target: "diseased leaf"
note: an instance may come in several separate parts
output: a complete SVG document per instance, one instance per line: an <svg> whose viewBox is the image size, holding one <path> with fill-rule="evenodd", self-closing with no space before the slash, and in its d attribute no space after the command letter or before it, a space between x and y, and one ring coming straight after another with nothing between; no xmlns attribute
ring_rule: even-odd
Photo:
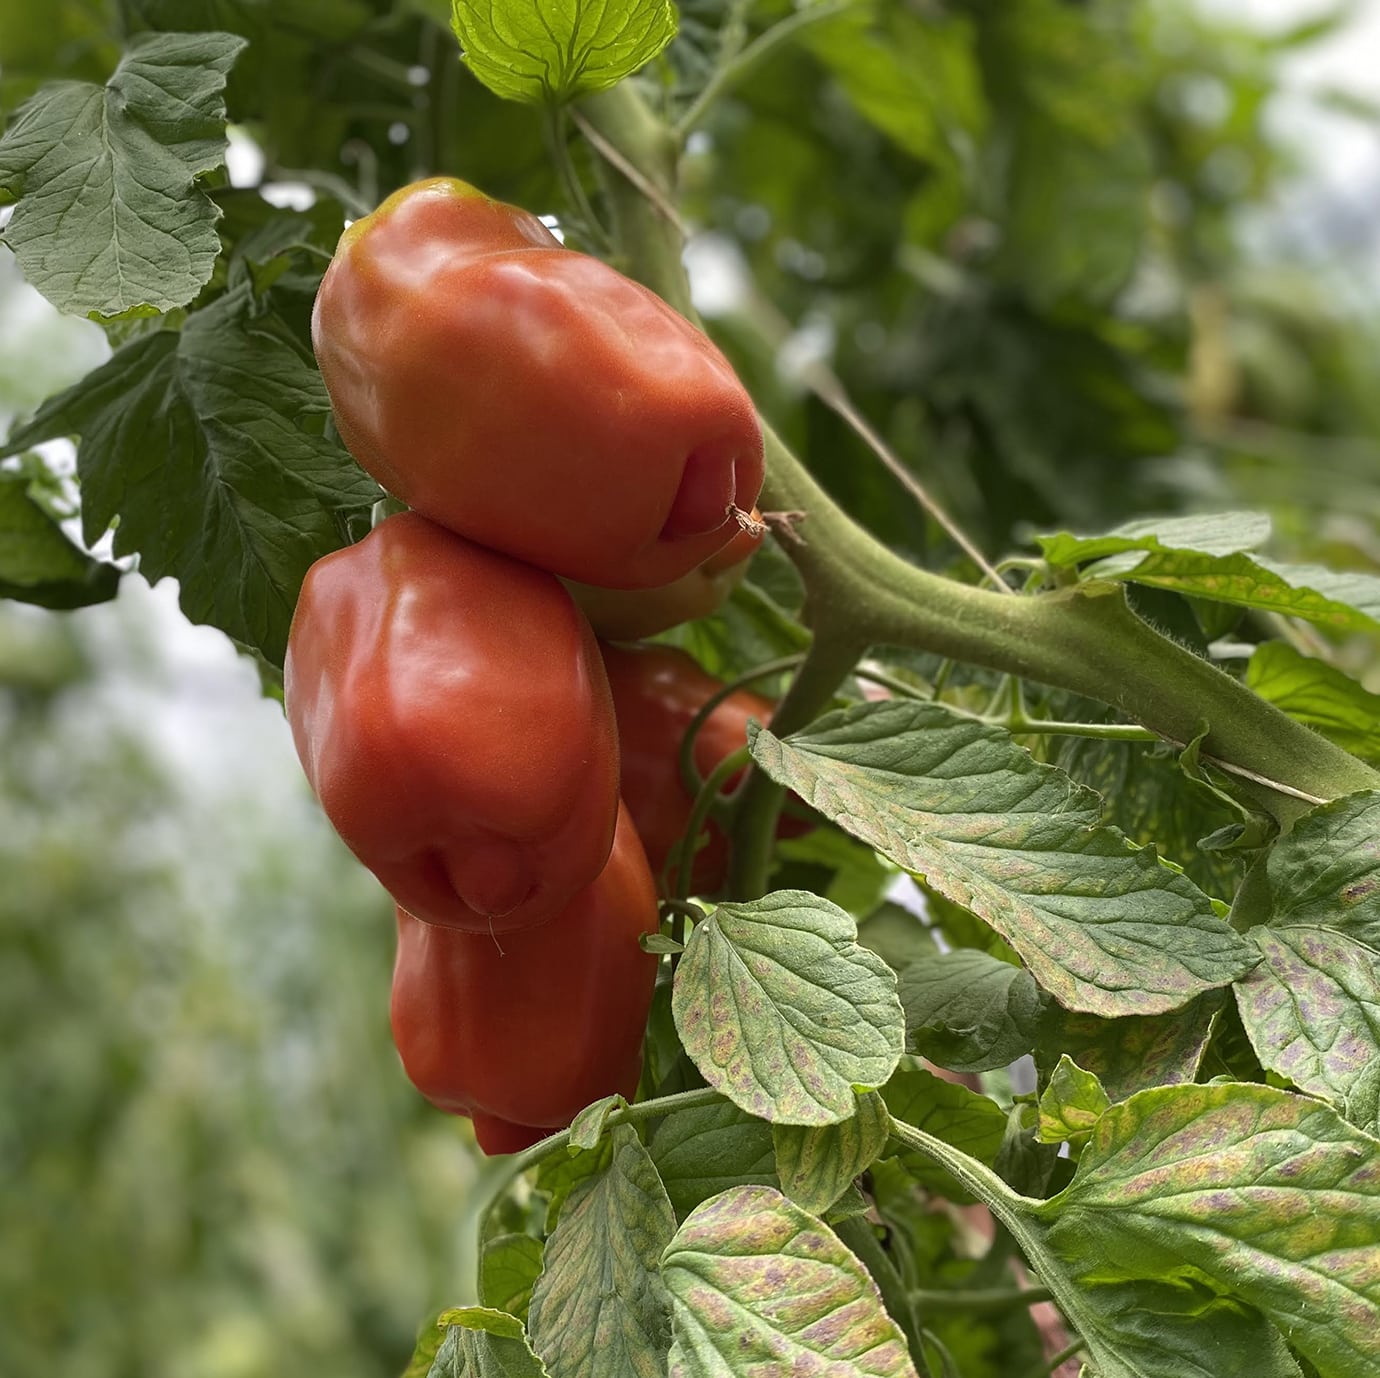
<svg viewBox="0 0 1380 1378"><path fill-rule="evenodd" d="M1373 762L1380 762L1380 695L1372 694L1340 670L1320 660L1305 657L1286 642L1275 641L1258 646L1247 664L1246 685L1290 716L1313 727L1346 750Z"/></svg>
<svg viewBox="0 0 1380 1378"><path fill-rule="evenodd" d="M469 1307L442 1312L438 1323L448 1327L427 1378L549 1378L548 1372L531 1349L521 1322L511 1315L484 1307Z"/></svg>
<svg viewBox="0 0 1380 1378"><path fill-rule="evenodd" d="M668 0L627 0L615 7L593 0L453 0L452 24L461 43L463 59L478 79L498 96L528 103L569 100L576 95L609 88L657 56L676 34L676 11Z"/></svg>
<svg viewBox="0 0 1380 1378"><path fill-rule="evenodd" d="M605 1172L581 1184L571 1194L546 1245L544 1267L532 1293L529 1323L533 1346L558 1378L657 1378L664 1373L668 1334L667 1304L657 1270L660 1257L676 1230L673 1210L653 1164L635 1131L626 1124L612 1129L613 1158Z"/></svg>
<svg viewBox="0 0 1380 1378"><path fill-rule="evenodd" d="M1329 1100L1345 1112L1361 1080L1373 1066L1380 1037L1380 792L1363 792L1311 810L1271 850L1253 880L1238 899L1238 916L1264 959L1235 990L1243 1025L1262 1066L1287 1078L1302 1090ZM1364 1108L1361 1123L1372 1123Z"/></svg>
<svg viewBox="0 0 1380 1378"><path fill-rule="evenodd" d="M245 287L190 316L182 330L163 329L138 337L73 387L51 399L11 439L6 454L49 439L78 434L84 537L92 545L116 518L115 552L140 555L140 571L151 581L170 575L179 579L181 607L192 620L210 623L280 666L298 590L310 564L365 531L378 487L323 430L329 407L323 384L285 321L260 311Z"/></svg>
<svg viewBox="0 0 1380 1378"><path fill-rule="evenodd" d="M675 1111L661 1119L649 1151L678 1218L682 1219L700 1203L722 1191L739 1184L778 1186L771 1126L726 1101L719 1104Z"/></svg>
<svg viewBox="0 0 1380 1378"><path fill-rule="evenodd" d="M0 202L20 200L5 235L29 281L63 312L111 316L137 310L165 311L188 304L210 277L220 247L215 228L218 210L194 179L222 164L225 147L223 94L227 72L244 46L244 39L222 32L135 35L105 87L74 81L49 83L20 108L0 142Z"/></svg>
<svg viewBox="0 0 1380 1378"><path fill-rule="evenodd" d="M663 1255L662 1270L672 1301L674 1339L669 1358L670 1378L721 1378L726 1374L759 1375L790 1373L849 1374L861 1378L917 1378L904 1339L886 1310L867 1270L828 1227L769 1187L732 1188L699 1207L688 1217Z"/></svg>
<svg viewBox="0 0 1380 1378"><path fill-rule="evenodd" d="M1044 1285L1087 1345L1088 1359L1100 1378L1210 1378L1243 1372L1234 1359L1214 1368L1213 1356L1246 1339L1269 1378L1295 1378L1280 1341L1251 1319L1252 1309L1273 1321L1325 1378L1368 1378L1380 1353L1380 1141L1363 1134L1319 1102L1263 1086L1238 1084L1163 1087L1138 1094L1100 1116L1070 1185L1046 1202L1015 1195L987 1167L923 1131L907 1129L893 1109L893 1135L964 1182L1012 1233Z"/></svg>
<svg viewBox="0 0 1380 1378"><path fill-rule="evenodd" d="M527 1234L507 1233L488 1240L482 1251L480 1274L480 1298L484 1306L507 1313L522 1320L526 1318L534 1285L542 1270L543 1246L541 1241Z"/></svg>
<svg viewBox="0 0 1380 1378"><path fill-rule="evenodd" d="M673 1012L684 1047L707 1082L750 1113L781 1124L822 1125L848 1118L854 1111L853 1086L874 1087L886 1081L900 1057L904 1028L893 973L880 958L857 943L854 921L842 910L807 892L779 891L749 904L723 904L694 927L674 979Z"/></svg>
<svg viewBox="0 0 1380 1378"><path fill-rule="evenodd" d="M804 1209L823 1216L851 1186L853 1180L883 1152L888 1138L889 1116L884 1099L876 1091L869 1091L858 1096L856 1113L850 1118L836 1124L814 1127L773 1124L772 1133L778 1172L784 1193Z"/></svg>
<svg viewBox="0 0 1380 1378"><path fill-rule="evenodd" d="M1160 863L1152 850L1133 848L1117 830L1098 825L1098 798L1052 767L1037 763L1002 730L963 718L935 703L891 702L859 706L821 718L807 730L782 740L763 727L749 726L751 753L769 776L793 789L819 811L990 924L1012 945L1039 984L1067 1008L1108 1016L1165 1012L1242 975L1257 959L1248 945L1214 913L1210 902L1186 877Z"/></svg>
<svg viewBox="0 0 1380 1378"><path fill-rule="evenodd" d="M1064 1052L1097 1077L1114 1103L1153 1086L1187 1083L1196 1079L1213 1030L1213 1021L1225 998L1221 992L1209 992L1176 1012L1155 1016L1127 1016L1109 1020L1086 1014L1073 1014L1054 1004L1045 1009L1035 1056L1042 1069L1052 1069Z"/></svg>
<svg viewBox="0 0 1380 1378"><path fill-rule="evenodd" d="M1219 1293L1233 1295L1269 1316L1327 1378L1368 1378L1380 1357L1380 1142L1359 1132L1316 1101L1260 1086L1169 1087L1142 1093L1106 1112L1096 1126L1071 1185L1034 1212L1049 1225L1048 1245L1077 1275L1103 1282L1171 1277L1190 1269Z"/></svg>
<svg viewBox="0 0 1380 1378"><path fill-rule="evenodd" d="M1067 1141L1073 1148L1081 1147L1110 1103L1108 1096L1095 1075L1081 1068L1066 1055L1060 1059L1039 1102L1039 1139L1047 1145Z"/></svg>
<svg viewBox="0 0 1380 1378"><path fill-rule="evenodd" d="M960 949L915 962L901 973L898 990L906 1014L908 1049L952 1071L975 1072L1006 1066L1034 1048L1044 1001L1030 973L979 950Z"/></svg>

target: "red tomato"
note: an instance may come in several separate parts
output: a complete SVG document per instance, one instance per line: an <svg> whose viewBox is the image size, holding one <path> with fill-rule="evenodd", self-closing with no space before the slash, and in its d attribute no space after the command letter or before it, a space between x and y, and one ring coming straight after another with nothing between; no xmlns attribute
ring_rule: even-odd
<svg viewBox="0 0 1380 1378"><path fill-rule="evenodd" d="M460 180L437 178L404 188L345 231L313 307L313 343L342 437L358 461L396 497L449 529L562 576L614 589L662 586L686 574L727 543L739 528L730 508L751 509L763 478L762 436L753 405L726 359L703 333L651 292L598 260L563 248L534 215L490 199Z"/></svg>
<svg viewBox="0 0 1380 1378"><path fill-rule="evenodd" d="M621 785L623 799L636 824L654 873L658 876L684 834L693 802L680 777L679 746L692 719L706 700L724 686L681 650L663 646L616 646L600 644L617 715L622 766ZM737 690L710 714L695 739L693 758L699 774L705 778L725 758L746 744L746 726L751 717L767 724L774 706L771 700L748 690ZM728 861L728 839L712 821L707 828L708 841L695 855L691 888L695 893L712 893L725 883ZM737 776L724 787L731 790Z"/></svg>
<svg viewBox="0 0 1380 1378"><path fill-rule="evenodd" d="M394 1038L409 1079L431 1102L448 1111L471 1116L480 1146L488 1153L513 1152L566 1125L585 1105L610 1094L634 1095L640 1071L642 1042L656 977L658 958L641 950L638 937L659 930L656 893L643 848L626 810L620 810L616 839L605 869L546 926L493 937L428 925L398 909L398 944L390 1012Z"/></svg>
<svg viewBox="0 0 1380 1378"><path fill-rule="evenodd" d="M412 512L389 517L360 543L319 560L309 572L293 619L285 668L285 702L298 754L327 815L349 847L407 910L429 921L487 934L545 922L600 873L612 845L618 807L618 750L613 710L598 649L587 623L555 577L461 538Z"/></svg>

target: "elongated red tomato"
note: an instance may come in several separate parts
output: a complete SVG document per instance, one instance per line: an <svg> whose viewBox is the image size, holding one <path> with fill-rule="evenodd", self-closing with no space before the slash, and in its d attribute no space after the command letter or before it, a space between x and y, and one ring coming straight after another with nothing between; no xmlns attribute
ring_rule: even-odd
<svg viewBox="0 0 1380 1378"><path fill-rule="evenodd" d="M624 802L637 826L654 873L659 876L685 831L693 801L682 781L679 768L680 742L700 707L723 686L682 650L665 646L616 646L600 643L616 710L621 752L621 785ZM747 722L753 718L767 724L775 704L750 690L736 690L711 713L694 739L693 758L697 771L704 778L725 758L745 745ZM707 841L695 855L690 887L697 893L711 893L723 884L728 866L728 839L713 821L707 827Z"/></svg>
<svg viewBox="0 0 1380 1378"><path fill-rule="evenodd" d="M427 921L489 934L545 922L600 873L612 844L618 808L618 750L612 705L597 646L587 623L555 576L474 544L411 512L391 516L360 543L319 560L308 573L293 620L285 669L285 702L297 751L324 810L348 846L406 909Z"/></svg>
<svg viewBox="0 0 1380 1378"><path fill-rule="evenodd" d="M449 529L563 576L609 588L659 587L689 572L729 541L739 528L730 508L751 509L762 483L762 437L752 403L724 356L703 333L654 294L596 259L564 248L533 214L487 198L467 183L438 177L404 188L345 231L313 307L313 343L342 438L360 463L393 494Z"/></svg>
<svg viewBox="0 0 1380 1378"><path fill-rule="evenodd" d="M472 1117L480 1146L488 1153L513 1152L566 1125L588 1103L615 1092L631 1099L640 1074L642 1041L656 977L657 959L640 948L638 939L659 928L655 888L639 838L625 810L621 810L613 849L604 870L545 927L492 937L428 925L398 909L398 945L391 1000L392 1032L409 1079L437 1107Z"/></svg>

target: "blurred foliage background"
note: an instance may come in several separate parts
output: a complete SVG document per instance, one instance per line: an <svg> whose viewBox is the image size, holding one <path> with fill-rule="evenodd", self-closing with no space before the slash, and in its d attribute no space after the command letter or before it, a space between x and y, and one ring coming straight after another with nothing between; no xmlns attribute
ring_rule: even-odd
<svg viewBox="0 0 1380 1378"><path fill-rule="evenodd" d="M1380 80L1351 81L1348 55L1380 30L1377 4L1229 6L1174 0L899 0L829 11L770 52L700 122L684 167L697 295L766 410L852 512L913 558L944 568L954 553L850 431L802 387L801 361L824 358L871 420L991 554L1046 526L1096 527L1148 512L1254 505L1273 513L1287 555L1380 570L1380 216ZM127 578L117 602L66 616L0 603L0 1299L0 1374L98 1378L260 1378L312 1369L345 1378L398 1372L426 1306L459 1301L461 1214L476 1168L464 1127L426 1108L404 1083L386 1033L392 925L381 895L330 834L300 779L280 712L221 635L181 622L170 590ZM107 76L124 36L145 27L234 27L252 40L230 81L234 180L286 205L329 194L356 211L419 173L455 172L537 211L564 211L537 114L489 98L456 62L444 1L0 0L0 106L8 114L44 80ZM0 258L0 422L8 422L105 356L97 326L58 319L20 281L7 254ZM681 38L650 77L672 114L690 108L732 23L762 30L792 13L783 1L685 0ZM1380 690L1371 650L1343 645L1330 651Z"/></svg>

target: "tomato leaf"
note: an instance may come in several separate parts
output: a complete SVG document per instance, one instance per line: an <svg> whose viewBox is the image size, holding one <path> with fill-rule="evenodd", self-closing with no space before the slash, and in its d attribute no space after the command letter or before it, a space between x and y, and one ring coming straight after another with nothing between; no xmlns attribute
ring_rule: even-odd
<svg viewBox="0 0 1380 1378"><path fill-rule="evenodd" d="M808 892L781 891L747 904L723 904L694 927L676 974L672 1010L684 1047L707 1082L749 1113L781 1124L822 1125L846 1119L855 1112L854 1086L877 1087L887 1080L902 1052L903 1020L892 971L880 958L857 943L854 921L843 911Z"/></svg>
<svg viewBox="0 0 1380 1378"><path fill-rule="evenodd" d="M1027 970L975 949L960 949L915 962L900 973L899 994L906 1013L908 1050L919 1053L939 1065L956 1071L975 1072L1006 1066L1033 1049L1045 1000Z"/></svg>
<svg viewBox="0 0 1380 1378"><path fill-rule="evenodd" d="M529 103L569 100L578 95L609 88L660 54L677 32L676 10L667 0L633 0L614 6L577 0L454 0L452 22L468 67L482 83L501 98Z"/></svg>
<svg viewBox="0 0 1380 1378"><path fill-rule="evenodd" d="M447 1327L445 1337L428 1372L428 1378L548 1378L548 1372L532 1350L520 1321L511 1315L484 1307L468 1307L443 1312L437 1323Z"/></svg>
<svg viewBox="0 0 1380 1378"><path fill-rule="evenodd" d="M0 472L0 595L54 609L68 609L103 602L115 596L121 572L115 566L93 559L72 542L44 508L30 496L30 477L24 473Z"/></svg>
<svg viewBox="0 0 1380 1378"><path fill-rule="evenodd" d="M484 1306L504 1312L524 1320L528 1313L533 1288L541 1272L543 1263L543 1246L541 1241L527 1234L507 1233L488 1240L483 1247L480 1271L480 1297Z"/></svg>
<svg viewBox="0 0 1380 1378"><path fill-rule="evenodd" d="M702 1202L731 1186L745 1184L778 1186L771 1126L726 1101L717 1104L676 1111L661 1120L650 1146L651 1156L677 1215L682 1219Z"/></svg>
<svg viewBox="0 0 1380 1378"><path fill-rule="evenodd" d="M1380 577L1361 573L1332 571L1319 566L1287 564L1253 553L1270 535L1269 518L1247 513L1226 513L1214 517L1135 521L1100 537L1082 538L1063 533L1038 539L1047 560L1058 566L1080 565L1083 578L1125 580L1194 597L1300 617L1342 631L1375 631L1380 628Z"/></svg>
<svg viewBox="0 0 1380 1378"><path fill-rule="evenodd" d="M1101 1116L1110 1105L1108 1096L1095 1075L1082 1069L1068 1056L1062 1056L1039 1100L1038 1139L1047 1144L1069 1142L1071 1146L1080 1147L1091 1134Z"/></svg>
<svg viewBox="0 0 1380 1378"><path fill-rule="evenodd" d="M730 1189L696 1209L685 1221L662 1257L662 1272L672 1300L674 1337L669 1364L670 1378L718 1378L725 1373L847 1373L863 1378L917 1378L901 1332L883 1307L877 1288L864 1266L823 1223L769 1187L751 1186Z"/></svg>
<svg viewBox="0 0 1380 1378"><path fill-rule="evenodd" d="M855 1115L836 1124L817 1126L772 1125L772 1137L783 1192L804 1209L822 1215L841 1198L858 1175L880 1156L888 1140L889 1113L880 1094L870 1091L858 1096Z"/></svg>
<svg viewBox="0 0 1380 1378"><path fill-rule="evenodd" d="M1286 642L1266 642L1254 651L1247 667L1246 684L1295 719L1314 727L1346 750L1373 762L1380 761L1380 695L1371 693L1332 665L1302 655Z"/></svg>
<svg viewBox="0 0 1380 1378"><path fill-rule="evenodd" d="M652 1161L632 1127L620 1124L612 1132L614 1155L606 1171L573 1190L545 1247L545 1265L532 1293L529 1322L533 1345L554 1372L564 1378L645 1378L664 1373L668 1326L667 1303L656 1267L675 1230L675 1216Z"/></svg>
<svg viewBox="0 0 1380 1378"><path fill-rule="evenodd" d="M5 234L28 280L62 311L110 317L134 311L161 312L189 303L208 280L221 247L215 231L218 209L194 181L224 161L225 76L246 42L236 35L213 32L135 36L105 87L75 81L49 83L24 104L0 140L0 203L21 199Z"/></svg>
<svg viewBox="0 0 1380 1378"><path fill-rule="evenodd" d="M784 740L753 724L748 728L752 755L767 773L835 822L991 925L1016 950L1038 983L1067 1008L1110 1016L1166 1012L1245 973L1257 959L1248 944L1215 914L1210 901L1187 877L1161 864L1152 849L1137 849L1116 829L1098 825L1100 800L1055 768L1038 763L1003 730L964 718L935 703L890 702L834 712Z"/></svg>
<svg viewBox="0 0 1380 1378"><path fill-rule="evenodd" d="M1345 1111L1372 1064L1380 1032L1380 809L1380 792L1363 792L1309 811L1271 850L1264 862L1263 884L1244 887L1236 909L1242 924L1255 922L1248 934L1264 959L1235 990L1242 1021L1262 1066L1291 1080L1300 1089L1329 1100ZM1362 1122L1375 1122L1367 1109Z"/></svg>
<svg viewBox="0 0 1380 1378"><path fill-rule="evenodd" d="M1326 1378L1365 1378L1373 1372L1380 1302L1380 1144L1316 1101L1260 1085L1170 1086L1140 1093L1099 1117L1070 1186L1045 1202L1016 1195L985 1166L926 1132L900 1124L894 1108L892 1134L960 1179L1012 1233L1041 1280L1087 1344L1089 1358L1102 1378L1203 1378L1204 1372L1295 1378L1298 1371L1277 1334L1256 1318L1269 1317ZM1249 1343L1250 1369L1229 1357L1240 1343ZM1223 1355L1223 1366L1204 1369L1203 1354Z"/></svg>
<svg viewBox="0 0 1380 1378"><path fill-rule="evenodd" d="M135 338L79 383L53 398L10 439L5 454L57 437L78 434L84 536L93 545L116 518L115 553L140 555L140 570L151 582L170 574L179 580L181 605L191 620L211 623L280 666L296 598L306 571L315 560L349 542L353 529L364 530L379 488L324 431L329 405L321 380L286 321L271 313L261 313L246 285L190 316L181 330L161 329Z"/></svg>

